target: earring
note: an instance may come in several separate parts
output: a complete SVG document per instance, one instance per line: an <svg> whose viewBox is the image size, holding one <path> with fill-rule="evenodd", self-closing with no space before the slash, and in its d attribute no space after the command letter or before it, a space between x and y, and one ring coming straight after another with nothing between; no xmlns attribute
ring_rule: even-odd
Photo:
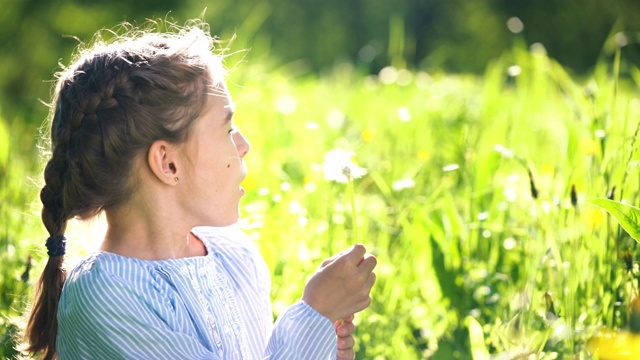
<svg viewBox="0 0 640 360"><path fill-rule="evenodd" d="M177 177L174 177L174 181L177 182L179 181L179 177L175 176Z"/></svg>

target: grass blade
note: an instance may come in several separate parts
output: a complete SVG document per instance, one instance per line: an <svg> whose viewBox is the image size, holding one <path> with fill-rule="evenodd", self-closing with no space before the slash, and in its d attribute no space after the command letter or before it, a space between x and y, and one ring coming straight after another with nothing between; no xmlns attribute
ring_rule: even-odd
<svg viewBox="0 0 640 360"><path fill-rule="evenodd" d="M612 215L620 224L625 229L629 235L637 241L640 242L640 209L630 205L603 198L597 198L588 200L593 204L602 208Z"/></svg>

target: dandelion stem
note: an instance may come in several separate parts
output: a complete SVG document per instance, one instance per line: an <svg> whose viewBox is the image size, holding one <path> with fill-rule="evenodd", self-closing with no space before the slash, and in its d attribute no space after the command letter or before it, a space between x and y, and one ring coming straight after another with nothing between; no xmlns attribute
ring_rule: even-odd
<svg viewBox="0 0 640 360"><path fill-rule="evenodd" d="M350 200L351 205L352 217L352 232L353 238L356 242L358 238L357 233L357 217L355 199L355 195L354 182L353 180L349 175L348 180L348 184Z"/></svg>

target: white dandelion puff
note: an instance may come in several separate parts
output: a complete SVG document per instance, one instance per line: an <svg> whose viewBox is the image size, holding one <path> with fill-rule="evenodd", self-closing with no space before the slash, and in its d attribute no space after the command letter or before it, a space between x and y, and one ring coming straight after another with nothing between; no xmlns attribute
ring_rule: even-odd
<svg viewBox="0 0 640 360"><path fill-rule="evenodd" d="M277 110L277 111L284 115L288 115L292 114L296 111L297 107L297 103L296 99L290 96L282 96L275 102L275 106Z"/></svg>
<svg viewBox="0 0 640 360"><path fill-rule="evenodd" d="M326 180L335 181L341 183L348 183L350 180L359 178L363 176L367 173L366 169L359 166L352 161L353 153L335 149L330 151L325 155L325 159L323 169Z"/></svg>
<svg viewBox="0 0 640 360"><path fill-rule="evenodd" d="M409 122L411 119L411 113L407 107L399 107L397 110L398 117L401 122Z"/></svg>

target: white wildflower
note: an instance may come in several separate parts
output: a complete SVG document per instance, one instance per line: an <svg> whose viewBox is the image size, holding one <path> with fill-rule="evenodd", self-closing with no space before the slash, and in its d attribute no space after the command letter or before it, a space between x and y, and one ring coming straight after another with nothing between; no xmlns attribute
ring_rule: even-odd
<svg viewBox="0 0 640 360"><path fill-rule="evenodd" d="M415 186L415 182L413 179L409 178L404 178L394 181L392 184L392 189L395 191L401 191L405 189L413 188Z"/></svg>
<svg viewBox="0 0 640 360"><path fill-rule="evenodd" d="M356 179L362 177L367 173L366 169L358 166L352 160L353 153L335 149L328 152L325 156L323 168L325 179L343 183L348 183L350 179Z"/></svg>
<svg viewBox="0 0 640 360"><path fill-rule="evenodd" d="M445 172L449 172L453 171L458 170L460 166L458 164L452 163L454 164L450 164L443 167L443 171Z"/></svg>
<svg viewBox="0 0 640 360"><path fill-rule="evenodd" d="M513 158L515 154L513 150L505 147L504 146L500 144L496 144L495 146L494 144L494 150L501 154L503 158Z"/></svg>

